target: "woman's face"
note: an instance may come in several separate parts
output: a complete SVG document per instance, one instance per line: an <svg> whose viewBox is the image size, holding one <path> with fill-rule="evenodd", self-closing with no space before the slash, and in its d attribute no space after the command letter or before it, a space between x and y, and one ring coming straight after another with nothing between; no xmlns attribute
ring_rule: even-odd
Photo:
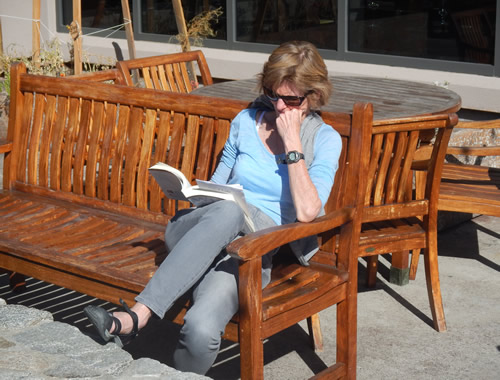
<svg viewBox="0 0 500 380"><path fill-rule="evenodd" d="M294 84L285 80L279 87L274 90L275 97L277 97L277 100L271 100L272 103L277 114L279 114L291 109L301 109L305 115L309 114L310 110L310 106L307 98L304 93L300 92ZM290 105L285 103L285 101L279 96L305 97L300 105Z"/></svg>

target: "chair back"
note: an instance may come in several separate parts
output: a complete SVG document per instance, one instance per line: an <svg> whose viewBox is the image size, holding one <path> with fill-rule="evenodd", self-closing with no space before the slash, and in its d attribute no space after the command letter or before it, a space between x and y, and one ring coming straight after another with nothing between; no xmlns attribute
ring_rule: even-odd
<svg viewBox="0 0 500 380"><path fill-rule="evenodd" d="M471 61L479 63L493 63L494 48L494 26L489 19L494 17L494 11L483 8L476 9L453 13L451 15L466 61Z"/></svg>
<svg viewBox="0 0 500 380"><path fill-rule="evenodd" d="M202 51L192 51L126 60L117 62L117 67L121 72L127 85L143 87L160 90L184 93L189 93L199 86L195 63L200 74L202 84L205 86L213 84L212 78L209 68Z"/></svg>
<svg viewBox="0 0 500 380"><path fill-rule="evenodd" d="M380 121L374 121L373 126L370 152L366 152L370 162L368 170L365 200L364 222L371 222L426 215L431 211L437 212L437 203L441 174L447 147L453 127L456 123L457 119L456 115L442 114L409 118ZM425 180L426 186L422 194L414 194L414 176L418 173ZM427 159L419 159L422 155L421 151L427 151Z"/></svg>

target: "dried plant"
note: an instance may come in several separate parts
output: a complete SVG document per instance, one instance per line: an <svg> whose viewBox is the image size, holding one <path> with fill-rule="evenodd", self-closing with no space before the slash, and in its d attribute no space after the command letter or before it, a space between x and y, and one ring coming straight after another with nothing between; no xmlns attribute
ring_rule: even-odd
<svg viewBox="0 0 500 380"><path fill-rule="evenodd" d="M181 33L173 37L181 44L182 51L186 51L190 39L194 46L202 46L203 39L210 37L214 37L216 35L211 26L211 22L218 22L218 18L223 14L222 7L212 10L203 12L197 15L187 23L187 37L185 34Z"/></svg>
<svg viewBox="0 0 500 380"><path fill-rule="evenodd" d="M0 82L0 92L10 93L10 67L13 62L23 62L26 66L28 73L40 75L57 76L66 76L72 74L72 70L69 68L64 59L61 47L61 43L58 39L54 39L46 42L39 52L38 59L34 61L33 56L26 56L18 52L15 45L9 46L8 51L4 54L0 54L0 77L4 77ZM109 57L92 55L83 50L82 55L83 71L91 72L108 69L116 65L116 61ZM73 45L71 42L68 47L70 51L71 61L73 58Z"/></svg>
<svg viewBox="0 0 500 380"><path fill-rule="evenodd" d="M56 76L66 71L64 61L60 47L60 43L56 38L54 40L47 42L40 51L37 60L34 60L32 56L24 56L20 54L15 50L16 46L14 45L10 46L8 52L5 54L0 55L0 75L8 75L10 69L10 65L15 62L22 62L26 64L28 73Z"/></svg>

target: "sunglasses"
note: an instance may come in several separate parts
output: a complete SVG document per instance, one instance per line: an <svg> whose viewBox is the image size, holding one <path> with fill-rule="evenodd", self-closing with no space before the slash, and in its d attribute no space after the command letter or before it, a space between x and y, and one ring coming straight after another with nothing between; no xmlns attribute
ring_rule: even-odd
<svg viewBox="0 0 500 380"><path fill-rule="evenodd" d="M309 94L313 93L313 90L308 91L304 96L288 96L280 95L271 90L271 89L264 87L263 90L264 94L273 102L277 102L281 98L285 104L289 106L293 106L295 107L300 106Z"/></svg>

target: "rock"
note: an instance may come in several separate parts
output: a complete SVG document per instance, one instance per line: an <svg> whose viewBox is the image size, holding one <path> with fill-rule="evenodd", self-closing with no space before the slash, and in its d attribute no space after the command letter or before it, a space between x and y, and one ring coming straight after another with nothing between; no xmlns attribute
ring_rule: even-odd
<svg viewBox="0 0 500 380"><path fill-rule="evenodd" d="M5 301L0 298L0 380L41 379L94 379L127 380L131 378L172 379L176 380L205 379L207 377L189 373L183 373L152 359L145 358L134 360L130 354L113 343L101 345L75 327L61 322L54 322L52 314L48 312L26 307L21 305L6 305Z"/></svg>
<svg viewBox="0 0 500 380"><path fill-rule="evenodd" d="M26 307L21 305L5 305L0 307L0 330L4 329L10 332L25 329L29 327L53 321L52 315L48 312Z"/></svg>
<svg viewBox="0 0 500 380"><path fill-rule="evenodd" d="M142 359L135 360L119 374L121 378L139 378L158 379L181 380L189 380L206 379L205 376L189 373L181 372L167 366L166 366L155 360L147 358L140 358Z"/></svg>

